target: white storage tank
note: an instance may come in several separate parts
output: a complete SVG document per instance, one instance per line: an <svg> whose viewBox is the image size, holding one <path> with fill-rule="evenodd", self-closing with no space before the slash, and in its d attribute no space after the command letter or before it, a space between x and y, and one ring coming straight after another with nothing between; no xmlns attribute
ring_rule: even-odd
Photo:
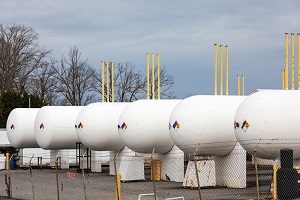
<svg viewBox="0 0 300 200"><path fill-rule="evenodd" d="M280 157L280 149L285 148L290 148L294 150L294 158L300 158L300 133L299 135L300 127L299 119L300 113L300 91L296 90L258 90L245 99L239 107L235 115L234 126L235 124L235 134L240 144L250 153L254 155L256 150L257 156L261 158L276 159Z"/></svg>
<svg viewBox="0 0 300 200"><path fill-rule="evenodd" d="M76 126L75 124L77 134L82 144L89 148L93 150L100 151L116 151L125 146L119 134L117 125L121 114L125 107L130 104L126 103L93 103L83 108L79 114L76 121Z"/></svg>
<svg viewBox="0 0 300 200"><path fill-rule="evenodd" d="M79 113L83 107L79 106L44 106L38 111L35 121L34 128L36 140L40 147L44 149L49 149L53 150L58 149L76 149L76 142L79 142L74 125L77 117Z"/></svg>
<svg viewBox="0 0 300 200"><path fill-rule="evenodd" d="M39 147L37 142L36 141L34 133L34 126L35 118L39 109L37 108L15 108L15 109L11 111L7 120L6 129L8 138L13 147L18 148L37 148Z"/></svg>
<svg viewBox="0 0 300 200"><path fill-rule="evenodd" d="M170 117L169 125L170 127L170 135L176 146L186 153L195 153L202 156L224 156L230 153L235 146L236 140L232 123L234 116L236 110L245 97L237 96L224 96L202 95L197 95L185 99L175 107Z"/></svg>
<svg viewBox="0 0 300 200"><path fill-rule="evenodd" d="M139 100L132 103L125 108L120 117L118 126L119 128L119 133L122 139L125 143L127 147L134 151L141 153L151 153L155 147L155 153L166 153L170 151L173 146L173 142L170 137L168 124L170 115L173 109L181 100Z"/></svg>

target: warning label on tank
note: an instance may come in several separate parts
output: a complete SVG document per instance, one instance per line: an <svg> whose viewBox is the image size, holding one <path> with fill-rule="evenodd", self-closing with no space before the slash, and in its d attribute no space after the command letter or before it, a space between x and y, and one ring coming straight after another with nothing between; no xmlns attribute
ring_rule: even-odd
<svg viewBox="0 0 300 200"><path fill-rule="evenodd" d="M74 126L80 129L82 129L84 127L81 121L78 125L77 127L76 125Z"/></svg>
<svg viewBox="0 0 300 200"><path fill-rule="evenodd" d="M250 126L250 124L245 120L242 125L241 128L245 133Z"/></svg>
<svg viewBox="0 0 300 200"><path fill-rule="evenodd" d="M42 122L39 127L40 129L44 129L44 124Z"/></svg>
<svg viewBox="0 0 300 200"><path fill-rule="evenodd" d="M118 125L118 129L121 129L125 131L127 129L127 125L124 121L122 124L123 125Z"/></svg>
<svg viewBox="0 0 300 200"><path fill-rule="evenodd" d="M172 129L176 130L180 128L180 125L177 120L172 124L174 125L169 124L169 129L174 128Z"/></svg>

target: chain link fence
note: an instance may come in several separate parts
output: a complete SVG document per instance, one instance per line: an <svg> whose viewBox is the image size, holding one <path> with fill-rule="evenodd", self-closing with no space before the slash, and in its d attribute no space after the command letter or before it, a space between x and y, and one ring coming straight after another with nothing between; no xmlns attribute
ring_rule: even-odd
<svg viewBox="0 0 300 200"><path fill-rule="evenodd" d="M101 165L101 173L95 173L73 167L61 170L57 161L57 168L46 165L41 167L35 166L29 166L13 170L5 169L0 170L0 196L15 199L44 199L51 200L64 199L76 200L89 199L144 200L171 200L180 199L189 200L243 199L247 200L254 199L295 199L300 198L299 191L299 173L298 160L293 160L292 152L287 149L277 161L272 160L260 159L256 154L250 155L240 148L235 148L229 155L221 157L211 156L201 156L193 154L184 154L177 149L173 150L167 155L156 154L154 150L153 154L117 154ZM6 166L7 163L0 163L0 166Z"/></svg>

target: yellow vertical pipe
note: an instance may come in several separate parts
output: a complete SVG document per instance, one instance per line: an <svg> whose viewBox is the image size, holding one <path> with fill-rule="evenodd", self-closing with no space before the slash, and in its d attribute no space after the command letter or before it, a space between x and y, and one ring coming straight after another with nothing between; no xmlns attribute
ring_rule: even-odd
<svg viewBox="0 0 300 200"><path fill-rule="evenodd" d="M8 157L10 157L9 153L6 153L6 170L9 170L10 168L9 164L10 158Z"/></svg>
<svg viewBox="0 0 300 200"><path fill-rule="evenodd" d="M116 101L115 100L114 87L114 64L112 61L112 63L111 66L112 64L111 69L111 78L112 86L111 84L112 94L112 102Z"/></svg>
<svg viewBox="0 0 300 200"><path fill-rule="evenodd" d="M105 73L104 61L101 61L101 73L102 85L102 89L101 87L102 91L102 102L106 101L105 100L105 84L104 71Z"/></svg>
<svg viewBox="0 0 300 200"><path fill-rule="evenodd" d="M118 200L121 200L121 174L118 172L117 171L116 177L117 181L116 190L116 198L114 199Z"/></svg>
<svg viewBox="0 0 300 200"><path fill-rule="evenodd" d="M147 66L146 67L147 83L147 99L150 99L150 57L149 53L146 53L146 60L147 64L146 64Z"/></svg>
<svg viewBox="0 0 300 200"><path fill-rule="evenodd" d="M110 76L109 69L109 63L110 62L106 61L106 67L107 75L106 73L107 77L106 76L107 80L107 95L106 93L107 97L107 102L110 102L110 95L109 92L110 94L109 90L110 92L109 81L110 83L109 76Z"/></svg>
<svg viewBox="0 0 300 200"><path fill-rule="evenodd" d="M226 95L230 94L229 93L229 79L228 81L229 77L229 59L228 61L229 57L229 51L228 46L225 46L226 52Z"/></svg>
<svg viewBox="0 0 300 200"><path fill-rule="evenodd" d="M240 96L240 75L237 75L237 84L238 96Z"/></svg>
<svg viewBox="0 0 300 200"><path fill-rule="evenodd" d="M246 95L245 94L245 79L243 74L242 76L242 96Z"/></svg>
<svg viewBox="0 0 300 200"><path fill-rule="evenodd" d="M153 56L155 56L153 52L152 54L152 99L155 99L155 66L154 68L155 61L155 57Z"/></svg>
<svg viewBox="0 0 300 200"><path fill-rule="evenodd" d="M284 75L285 77L284 72L285 74L284 69L282 69L281 72L282 88L284 91L285 88L285 86L284 81L285 83L284 77Z"/></svg>
<svg viewBox="0 0 300 200"><path fill-rule="evenodd" d="M217 95L217 82L218 74L217 75L218 68L217 70L218 66L218 48L217 44L214 44L214 95Z"/></svg>
<svg viewBox="0 0 300 200"><path fill-rule="evenodd" d="M276 163L274 163L273 168L273 199L277 200L278 199L277 192L277 178L278 164Z"/></svg>
<svg viewBox="0 0 300 200"><path fill-rule="evenodd" d="M283 82L284 80L284 90L286 88L285 83L286 85L286 79L285 81L286 77L286 69L284 67L283 71L284 75Z"/></svg>
<svg viewBox="0 0 300 200"><path fill-rule="evenodd" d="M222 47L224 46L220 45L220 95L223 95L223 49Z"/></svg>
<svg viewBox="0 0 300 200"><path fill-rule="evenodd" d="M298 91L300 88L300 34L298 33L297 32L298 46Z"/></svg>
<svg viewBox="0 0 300 200"><path fill-rule="evenodd" d="M288 65L288 33L285 33L285 88L287 91L289 83L288 84L289 80L288 82L289 78L289 74L288 70L289 72Z"/></svg>
<svg viewBox="0 0 300 200"><path fill-rule="evenodd" d="M291 77L292 75L291 80L292 78L291 82L292 81L291 85L291 89L294 90L295 88L295 73L294 58L294 33L291 33L291 45L292 61L292 72Z"/></svg>
<svg viewBox="0 0 300 200"><path fill-rule="evenodd" d="M161 92L160 89L160 83L161 85L160 80L160 55L158 52L157 57L157 79L158 77L157 86L157 97L159 100L161 95L160 92Z"/></svg>

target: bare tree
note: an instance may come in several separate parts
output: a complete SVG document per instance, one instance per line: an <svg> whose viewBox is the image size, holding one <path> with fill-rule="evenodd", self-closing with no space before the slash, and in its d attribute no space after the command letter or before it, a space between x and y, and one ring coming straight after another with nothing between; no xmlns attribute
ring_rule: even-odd
<svg viewBox="0 0 300 200"><path fill-rule="evenodd" d="M136 70L135 65L130 62L125 63L120 63L116 64L115 71L115 80L114 78L115 86L115 93L116 101L121 102L131 102L140 99L146 98L146 80L145 76L143 76L141 72ZM160 73L161 79L161 98L166 98L170 99L175 97L171 90L174 83L173 77L166 72L165 68L163 68ZM97 73L96 78L98 83L95 90L101 94L101 82L102 84L101 76ZM155 91L157 91L157 76L155 73ZM106 90L106 83L105 85L105 92ZM152 98L151 92L150 97ZM151 82L150 87L151 89ZM156 95L157 98L157 92Z"/></svg>
<svg viewBox="0 0 300 200"><path fill-rule="evenodd" d="M67 59L64 55L60 62L60 66L54 68L54 76L57 83L56 87L56 91L60 97L61 104L65 105L69 105L78 106L85 105L95 100L95 94L94 90L96 82L95 77L95 70L87 64L87 59L82 59L81 54L76 46L70 48Z"/></svg>
<svg viewBox="0 0 300 200"><path fill-rule="evenodd" d="M54 105L56 102L56 97L57 99L56 91L55 93L57 83L54 76L55 74L55 64L56 64L55 60L51 59L51 60L43 62L40 67L36 69L33 71L30 83L30 91L29 93L37 95L40 99L42 99L45 103L49 105Z"/></svg>
<svg viewBox="0 0 300 200"><path fill-rule="evenodd" d="M132 63L128 62L128 63L121 64L121 63L117 64L116 69L115 79L116 97L117 101L122 102L130 102L143 98L143 91L144 85L143 78L140 72L135 70L135 66Z"/></svg>
<svg viewBox="0 0 300 200"><path fill-rule="evenodd" d="M5 27L0 24L0 92L12 90L16 90L21 93L25 92L28 86L29 78L33 71L41 65L44 59L48 56L50 52L41 48L40 47L37 42L38 38L38 35L32 28L21 25L16 25Z"/></svg>
<svg viewBox="0 0 300 200"><path fill-rule="evenodd" d="M166 68L167 67L163 67L160 71L160 94L162 99L172 99L176 98L176 97L172 91L173 86L175 82L174 81L173 76L167 73ZM155 70L154 77L154 82L155 94L155 98L157 98L158 82L157 70ZM150 98L152 98L152 94L151 89L153 84L152 83L152 72L150 72ZM148 83L146 83L147 81L145 77L145 80L145 85ZM146 89L144 89L145 95L146 97Z"/></svg>

